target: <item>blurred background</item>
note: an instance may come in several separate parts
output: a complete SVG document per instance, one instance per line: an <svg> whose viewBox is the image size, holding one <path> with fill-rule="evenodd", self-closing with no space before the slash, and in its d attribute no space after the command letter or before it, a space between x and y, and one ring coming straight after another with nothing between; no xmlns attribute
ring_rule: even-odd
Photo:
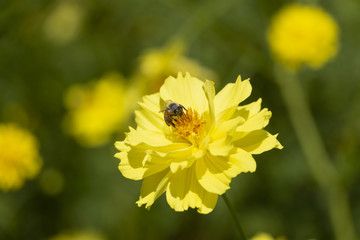
<svg viewBox="0 0 360 240"><path fill-rule="evenodd" d="M270 109L273 114L267 130L271 133L280 133L278 139L285 148L255 156L258 165L255 173L244 173L233 179L228 195L237 210L248 237L263 232L296 240L313 238L331 240L334 236L325 198L310 171L296 136L278 86L274 80L273 63L266 38L266 33L273 15L291 1L279 0L270 1L262 0L191 1L187 0L122 0L82 1L0 0L0 124L14 124L36 137L40 159L38 172L16 189L0 189L0 239L70 239L76 235L79 239L237 239L236 229L223 201L219 198L216 208L209 215L200 215L194 209L178 214L169 207L164 196L160 197L149 211L134 205L139 196L141 183L124 178L117 168L119 161L112 156L116 153L114 142L122 139L129 126L135 127L133 111L142 95L156 92L166 77L181 71L189 71L193 76L215 80L217 92L228 82L234 82L239 73L244 79L250 78L254 89L245 104L263 98L262 106ZM327 150L340 175L350 202L351 212L356 229L360 233L360 44L360 0L330 0L317 3L338 22L340 33L340 46L337 55L320 69L314 70L305 66L298 74L307 96L310 107Z"/></svg>

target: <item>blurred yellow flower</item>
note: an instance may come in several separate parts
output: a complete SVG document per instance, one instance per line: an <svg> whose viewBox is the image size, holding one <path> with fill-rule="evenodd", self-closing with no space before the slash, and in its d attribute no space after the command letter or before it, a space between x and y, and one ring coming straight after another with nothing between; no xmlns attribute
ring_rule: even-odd
<svg viewBox="0 0 360 240"><path fill-rule="evenodd" d="M253 237L249 240L275 240L270 234L264 233L259 233L257 234Z"/></svg>
<svg viewBox="0 0 360 240"><path fill-rule="evenodd" d="M214 82L206 80L205 82L189 75L183 76L180 72L176 78L168 77L160 88L160 92L142 97L143 101L139 103L141 110L135 111L137 128L130 128L124 141L119 141L115 143L116 148L121 151L114 156L120 159L119 169L124 176L130 179L137 180L143 179L140 198L137 203L140 207L144 203L148 209L160 195L166 191L167 202L176 211L183 211L189 208L198 208L198 212L206 214L212 211L216 204L218 196L224 193L229 187L232 178L243 172L253 172L256 168L256 163L252 156L274 148L283 148L277 140L276 135L272 135L263 129L268 123L272 113L266 109L261 109L261 100L242 106L237 106L250 95L252 89L249 80L242 81L239 75L235 83L228 84L215 96ZM186 108L177 107L177 116L172 115L170 109L160 113L168 99ZM168 115L169 125L164 120L164 115ZM168 107L172 109L176 106L172 102Z"/></svg>
<svg viewBox="0 0 360 240"><path fill-rule="evenodd" d="M275 238L270 235L271 234L263 233L259 233L257 234L249 240L286 240L286 238L284 237L279 237Z"/></svg>
<svg viewBox="0 0 360 240"><path fill-rule="evenodd" d="M68 134L73 135L82 144L89 147L101 145L107 142L113 133L121 129L121 124L128 115L128 107L132 100L128 95L121 76L115 73L111 73L106 75L98 81L82 85L75 85L69 88L65 95L65 104L68 112L64 122L65 130Z"/></svg>
<svg viewBox="0 0 360 240"><path fill-rule="evenodd" d="M88 231L83 231L67 232L61 233L49 239L50 240L105 240L105 238L99 234L90 230Z"/></svg>
<svg viewBox="0 0 360 240"><path fill-rule="evenodd" d="M210 79L214 80L216 78L215 73L201 65L196 61L188 58L184 56L184 52L185 46L181 41L174 41L169 43L162 48L148 49L140 58L140 65L137 73L136 73L134 78L136 82L138 82L141 87L145 88L143 92L146 94L157 92L159 88L163 83L164 79L171 75L175 75L179 72L183 72L187 71L201 78L206 79Z"/></svg>
<svg viewBox="0 0 360 240"><path fill-rule="evenodd" d="M290 4L281 9L273 18L268 31L268 40L273 57L286 67L292 69L298 69L302 64L306 64L313 68L319 68L331 58L335 56L338 50L338 26L334 19L327 13L319 7L296 4Z"/></svg>
<svg viewBox="0 0 360 240"><path fill-rule="evenodd" d="M35 177L38 173L42 165L42 161L39 155L38 143L34 136L26 130L12 124L0 124L0 189L4 191L13 190L17 190L23 185L25 180Z"/></svg>
<svg viewBox="0 0 360 240"><path fill-rule="evenodd" d="M65 44L71 41L76 38L81 28L82 21L84 13L82 8L80 4L79 4L74 1L60 1L52 12L48 16L44 23L43 30L45 35L52 43L60 45Z"/></svg>

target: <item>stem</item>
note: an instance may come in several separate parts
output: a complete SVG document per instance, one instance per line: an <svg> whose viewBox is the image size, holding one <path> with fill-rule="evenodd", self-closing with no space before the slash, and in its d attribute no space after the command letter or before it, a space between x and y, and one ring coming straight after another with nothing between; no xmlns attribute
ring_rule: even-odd
<svg viewBox="0 0 360 240"><path fill-rule="evenodd" d="M235 211L226 194L224 193L222 196L227 206L229 211L233 218L235 224L239 232L241 237L240 239L243 240L247 240L247 238L246 234L243 229L237 216Z"/></svg>
<svg viewBox="0 0 360 240"><path fill-rule="evenodd" d="M284 101L286 105L297 136L305 155L312 174L327 198L331 221L334 228L336 239L341 240L353 240L357 239L354 225L351 217L351 213L347 195L341 183L339 175L335 167L332 163L323 143L309 108L305 95L295 72L286 71L284 68L279 67L275 69L275 78L279 84Z"/></svg>
<svg viewBox="0 0 360 240"><path fill-rule="evenodd" d="M172 39L181 39L185 42L187 46L191 46L192 42L196 40L203 30L212 25L218 18L218 17L223 15L229 11L233 7L239 4L239 1L229 0L223 1L206 1L198 6L190 16L188 19L187 18L177 31Z"/></svg>

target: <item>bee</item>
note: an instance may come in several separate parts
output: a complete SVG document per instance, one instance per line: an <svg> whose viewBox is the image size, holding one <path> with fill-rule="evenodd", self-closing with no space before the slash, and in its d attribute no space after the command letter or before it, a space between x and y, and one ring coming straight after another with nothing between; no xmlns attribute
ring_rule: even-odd
<svg viewBox="0 0 360 240"><path fill-rule="evenodd" d="M170 100L168 100L165 102L166 106L159 112L164 112L164 120L165 122L168 126L173 125L171 126L175 127L175 125L173 121L178 121L173 117L175 116L180 117L184 114L184 110L187 111L187 109L183 106Z"/></svg>

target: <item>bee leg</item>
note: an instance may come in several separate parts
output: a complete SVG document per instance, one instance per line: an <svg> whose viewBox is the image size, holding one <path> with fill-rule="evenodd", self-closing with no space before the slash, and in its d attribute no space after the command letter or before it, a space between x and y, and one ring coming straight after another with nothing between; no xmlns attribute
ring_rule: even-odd
<svg viewBox="0 0 360 240"><path fill-rule="evenodd" d="M175 126L175 125L172 120L170 123L174 128Z"/></svg>
<svg viewBox="0 0 360 240"><path fill-rule="evenodd" d="M172 117L169 118L171 119L170 123L174 128L175 126L175 125L173 121L177 122L177 120Z"/></svg>

